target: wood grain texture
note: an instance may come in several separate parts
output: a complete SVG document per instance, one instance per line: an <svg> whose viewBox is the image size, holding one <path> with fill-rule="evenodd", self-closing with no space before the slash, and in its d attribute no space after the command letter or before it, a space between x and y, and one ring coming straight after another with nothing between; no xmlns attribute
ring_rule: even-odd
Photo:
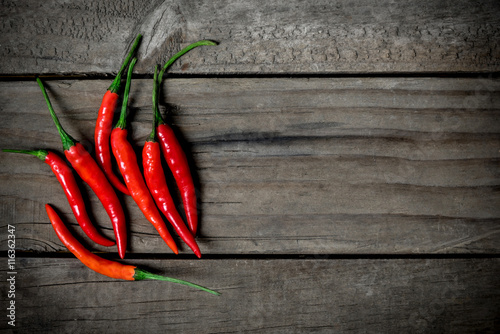
<svg viewBox="0 0 500 334"><path fill-rule="evenodd" d="M369 259L349 260L331 259L273 260L137 260L133 263L162 274L193 281L218 290L222 295L218 297L199 291L165 282L146 281L134 282L112 280L91 271L75 259L50 259L19 258L16 285L17 328L33 333L83 333L109 331L122 333L172 331L183 333L227 333L251 331L257 333L307 333L356 332L379 333L495 333L498 329L498 315L500 310L499 259L401 259L383 260ZM3 320L0 325L3 330L8 326ZM2 304L6 305L6 296L2 294Z"/></svg>
<svg viewBox="0 0 500 334"><path fill-rule="evenodd" d="M500 81L489 78L465 79L414 78L272 79L192 79L166 80L162 103L191 160L199 192L201 225L199 243L204 254L318 254L499 253L499 235ZM56 251L64 249L52 230L43 208L48 201L57 207L68 222L75 223L60 187L49 168L34 157L0 153L0 226L15 223L19 230L19 250ZM0 82L0 148L51 148L61 152L60 141L36 82ZM66 130L91 150L96 114L103 93L109 84L106 80L59 80L46 82L54 106ZM131 139L139 152L151 128L151 80L134 80L131 93L130 112ZM130 198L123 198L130 224L130 251L138 253L169 253L167 248ZM113 236L109 219L91 191L83 186L92 214L106 234ZM2 233L1 250L7 249L6 237ZM190 251L180 243L184 253Z"/></svg>
<svg viewBox="0 0 500 334"><path fill-rule="evenodd" d="M199 201L200 231L197 239L204 257L200 260L176 237L182 256L174 256L130 197L119 194L129 223L129 249L125 262L153 272L191 281L223 292L220 297L175 284L153 281L132 282L113 280L89 270L65 250L50 225L43 205L51 203L87 247L110 259L119 259L115 248L98 247L83 235L50 168L34 157L0 152L0 213L1 303L5 311L0 332L59 333L241 333L498 333L500 308L500 81L494 73L500 73L500 2L495 0L459 1L281 0L151 0L0 0L0 148L53 149L62 154L61 142L33 75L42 75L55 108L65 129L93 153L93 134L99 103L136 35L142 33L129 110L130 138L139 155L151 128L152 69L188 44L204 38L219 41L219 46L197 48L174 64L163 87L161 108L180 139L194 173ZM114 238L110 220L90 188L80 183L91 217L107 237ZM15 299L17 327L8 326L7 307ZM166 175L180 213L183 209L171 174ZM16 262L8 261L9 236L15 236ZM8 295L11 276L15 276L15 296Z"/></svg>
<svg viewBox="0 0 500 334"><path fill-rule="evenodd" d="M108 1L6 0L0 3L1 23L0 46L0 75L14 75L44 73L59 74L106 74L116 72L127 49L139 32L145 34L136 71L143 73L151 73L155 64L164 63L173 53L189 43L202 39L212 39L220 42L220 47L196 49L172 68L173 73L212 74L243 73L370 73L407 72L488 72L500 70L500 3L494 0L468 1L437 1L431 0L407 2L393 1L345 0L332 2L325 0L311 2L285 0L266 2L254 0L201 1L161 0L149 1L115 0Z"/></svg>

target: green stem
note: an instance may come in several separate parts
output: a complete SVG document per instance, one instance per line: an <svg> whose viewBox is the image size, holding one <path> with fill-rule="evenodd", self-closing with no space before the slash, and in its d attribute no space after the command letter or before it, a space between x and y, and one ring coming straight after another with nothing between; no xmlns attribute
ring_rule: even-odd
<svg viewBox="0 0 500 334"><path fill-rule="evenodd" d="M2 151L6 152L15 153L29 154L35 156L39 158L40 160L45 161L46 158L48 154L48 151L44 150L26 150L8 149L3 149Z"/></svg>
<svg viewBox="0 0 500 334"><path fill-rule="evenodd" d="M163 67L158 78L159 81L161 82L163 76L168 67L184 54L195 48L199 46L213 46L217 45L217 43L209 40L203 40L196 42L189 45L185 48L180 51L170 58L167 62Z"/></svg>
<svg viewBox="0 0 500 334"><path fill-rule="evenodd" d="M64 151L71 149L70 148L75 145L76 141L76 140L71 137L62 127L60 123L56 114L55 113L42 81L37 77L36 79L39 86L40 86L41 90L46 102L52 118L56 126L62 141Z"/></svg>
<svg viewBox="0 0 500 334"><path fill-rule="evenodd" d="M171 65L179 58L191 50L199 46L214 46L218 43L208 40L202 40L197 42L196 42L189 45L171 57L163 67L159 74L157 79L158 81L157 87L158 91L158 97L159 93L164 74L169 67ZM157 125L163 124L164 122L159 111L160 110L155 110L155 116Z"/></svg>
<svg viewBox="0 0 500 334"><path fill-rule="evenodd" d="M155 91L154 94L156 94L156 104L153 108L154 114L153 116L154 120L154 126L155 130L158 125L164 124L161 114L159 110L159 99L161 83L161 80L158 80L158 76L156 72L157 68L155 68L154 86Z"/></svg>
<svg viewBox="0 0 500 334"><path fill-rule="evenodd" d="M157 118L157 114L159 114L158 97L158 85L159 85L157 80L158 72L158 66L155 66L155 69L153 81L153 92L152 96L153 110L154 114L153 115L153 119L152 130L147 140L147 141L151 142L155 142L156 132Z"/></svg>
<svg viewBox="0 0 500 334"><path fill-rule="evenodd" d="M121 86L121 78L130 61L136 50L143 35L139 34L136 38L130 50L122 64L122 65L114 80L108 89L110 91L113 93L118 93L119 90Z"/></svg>
<svg viewBox="0 0 500 334"><path fill-rule="evenodd" d="M221 294L218 292L199 285L186 281L169 277L159 275L148 272L138 268L135 268L134 280L140 280L149 279L165 281L181 284L198 289L218 296Z"/></svg>
<svg viewBox="0 0 500 334"><path fill-rule="evenodd" d="M128 70L126 84L124 92L123 102L120 117L115 128L118 128L125 129L126 125L127 108L128 102L131 83L132 74L134 66L137 61L137 58L134 58L130 64Z"/></svg>

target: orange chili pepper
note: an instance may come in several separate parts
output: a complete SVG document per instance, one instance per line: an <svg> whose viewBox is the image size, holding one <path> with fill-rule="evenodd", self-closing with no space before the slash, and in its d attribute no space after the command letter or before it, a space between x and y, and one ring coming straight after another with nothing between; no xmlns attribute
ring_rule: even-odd
<svg viewBox="0 0 500 334"><path fill-rule="evenodd" d="M109 277L117 279L130 280L139 280L150 279L166 281L182 284L208 292L215 295L220 295L220 293L196 284L186 281L169 277L154 274L138 268L135 266L122 264L118 262L105 259L100 257L86 249L70 232L54 209L48 203L45 206L48 216L55 231L58 237L71 253L72 253L86 266L96 272Z"/></svg>

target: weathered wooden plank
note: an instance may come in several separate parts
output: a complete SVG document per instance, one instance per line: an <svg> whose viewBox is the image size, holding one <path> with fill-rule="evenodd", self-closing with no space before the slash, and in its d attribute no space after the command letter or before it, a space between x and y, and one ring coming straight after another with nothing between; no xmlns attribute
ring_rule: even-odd
<svg viewBox="0 0 500 334"><path fill-rule="evenodd" d="M199 241L203 253L250 253L313 254L347 253L362 254L385 253L498 253L500 206L499 185L500 83L497 79L381 78L356 78L324 79L173 79L166 82L164 100L168 101L169 117L189 154L199 190L201 226ZM74 222L60 187L47 166L32 157L0 153L1 204L0 221L2 226L15 223L23 233L17 245L22 250L55 251L63 249L50 227L43 208L46 202L52 202L70 222ZM1 114L0 147L61 149L60 141L36 82L0 83ZM93 129L100 99L109 81L47 81L54 106L67 130L92 150ZM131 95L131 137L139 152L151 128L151 80L134 80ZM144 218L130 198L124 198L131 229L131 251L141 253L162 253L169 252L153 228ZM89 189L83 188L89 199L89 206L99 224L109 236L113 236L107 216ZM1 249L7 249L4 235L1 240Z"/></svg>
<svg viewBox="0 0 500 334"><path fill-rule="evenodd" d="M439 1L429 0L414 2L355 0L302 2L298 0L285 0L266 2L253 0L207 1L162 0L148 1L116 0L109 1L7 0L0 3L1 23L0 46L0 73L4 75L43 73L68 74L110 73L118 70L122 58L131 42L140 31L145 36L136 71L150 74L156 62L164 63L173 52L194 41L208 38L220 42L220 47L197 50L172 68L173 73L314 73L459 72L487 72L500 70L500 5L496 0L466 1Z"/></svg>
<svg viewBox="0 0 500 334"><path fill-rule="evenodd" d="M260 333L346 332L389 333L424 333L428 332L451 333L495 333L498 329L498 315L500 310L499 259L383 259L223 260L135 260L135 264L163 274L193 281L218 290L222 295L218 297L199 291L165 282L146 281L138 282L116 281L92 272L74 258L56 259L18 258L15 286L16 330L22 332L50 333L127 332L154 332L169 330L186 333L223 333L249 331ZM6 294L2 294L2 306L10 301ZM0 325L2 329L9 327L4 319Z"/></svg>

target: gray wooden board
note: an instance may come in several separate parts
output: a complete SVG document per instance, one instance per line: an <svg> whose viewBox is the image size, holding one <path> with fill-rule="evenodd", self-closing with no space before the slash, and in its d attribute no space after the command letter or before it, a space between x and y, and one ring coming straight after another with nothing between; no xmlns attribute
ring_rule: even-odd
<svg viewBox="0 0 500 334"><path fill-rule="evenodd" d="M168 79L163 87L162 110L168 109L168 117L188 153L199 191L200 209L199 244L204 254L326 254L437 253L498 253L500 208L499 183L500 133L500 81L488 78L466 79L441 78L199 79ZM44 203L52 203L69 223L76 225L62 191L50 168L34 157L0 152L0 225L15 224L19 233L16 246L21 250L58 251L65 249L53 232L45 213ZM62 151L60 140L38 86L34 81L0 82L0 148L47 148ZM54 107L67 131L92 151L93 131L98 107L109 80L61 80L46 82ZM130 137L139 154L151 127L151 79L133 80L129 113ZM137 253L170 253L167 247L130 198L123 198L130 225L130 251ZM93 193L82 185L90 211L104 233L113 236L110 222ZM1 250L7 249L6 234L1 234ZM184 254L191 252L178 240ZM178 199L175 184L171 181L174 197Z"/></svg>
<svg viewBox="0 0 500 334"><path fill-rule="evenodd" d="M114 0L109 1L5 0L0 3L0 74L11 75L44 73L63 74L116 73L130 44L138 33L144 34L137 71L141 73L151 73L155 64L164 63L168 57L188 44L201 39L211 39L220 42L219 47L207 47L194 51L172 68L172 73L206 73L322 73L453 72L487 72L500 70L500 4L497 0L466 1L371 1L367 0L317 1L283 0L266 2L254 0L209 1L162 0L150 1Z"/></svg>
<svg viewBox="0 0 500 334"><path fill-rule="evenodd" d="M158 273L195 282L222 292L221 297L167 282L149 281L134 282L114 280L91 271L74 258L18 258L15 286L15 298L10 299L2 293L2 306L15 299L16 313L16 327L20 332L41 333L70 333L109 332L115 333L162 332L170 330L183 333L237 333L249 331L259 333L361 332L366 333L493 333L499 331L498 316L500 310L499 259L341 259L207 260L137 260L128 262ZM10 328L5 321L1 321L0 329Z"/></svg>

